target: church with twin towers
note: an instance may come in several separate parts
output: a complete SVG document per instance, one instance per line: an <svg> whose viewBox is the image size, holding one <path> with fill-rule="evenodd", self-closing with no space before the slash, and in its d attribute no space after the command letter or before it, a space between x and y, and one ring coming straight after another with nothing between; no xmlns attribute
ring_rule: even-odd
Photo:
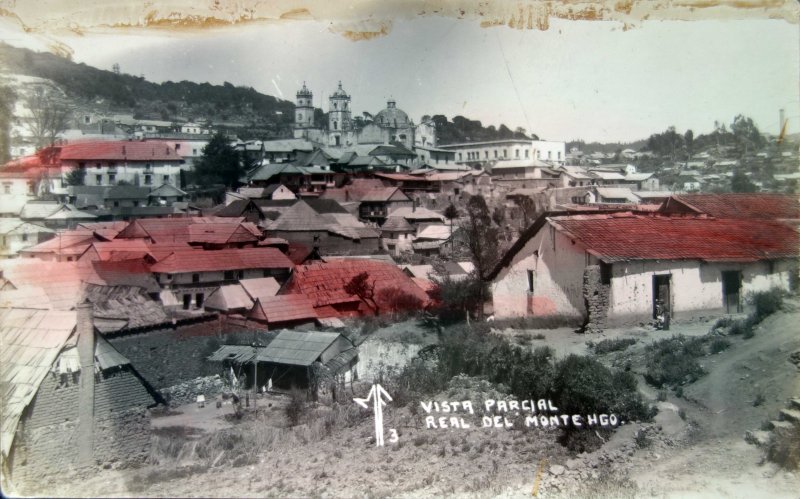
<svg viewBox="0 0 800 499"><path fill-rule="evenodd" d="M405 112L397 107L394 99L388 100L386 108L373 115L365 113L354 120L352 115L351 96L344 90L340 80L336 90L329 96L327 119L325 123L316 123L312 91L308 89L305 83L297 93L294 122L294 137L304 139L322 147L348 149L361 145L386 144L399 143L411 150L414 146L435 147L436 143L435 125L431 122L415 125Z"/></svg>

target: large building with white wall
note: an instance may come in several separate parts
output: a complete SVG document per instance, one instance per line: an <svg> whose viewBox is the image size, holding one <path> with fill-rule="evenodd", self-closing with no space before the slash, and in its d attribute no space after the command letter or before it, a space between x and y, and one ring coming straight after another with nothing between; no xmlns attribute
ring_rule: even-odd
<svg viewBox="0 0 800 499"><path fill-rule="evenodd" d="M455 152L455 162L461 164L468 164L475 167L481 167L493 164L498 164L504 161L530 161L535 160L548 162L552 166L563 165L565 160L565 142L559 142L524 139L507 139L501 140L440 145L441 149L449 150Z"/></svg>
<svg viewBox="0 0 800 499"><path fill-rule="evenodd" d="M543 215L525 232L501 261L491 275L494 312L496 317L559 316L573 319L577 323L627 324L645 322L653 318L659 306L677 320L708 313L737 313L742 311L748 294L776 287L788 290L797 283L799 238L797 230L789 224L775 220L729 219L695 216L615 212L617 213Z"/></svg>

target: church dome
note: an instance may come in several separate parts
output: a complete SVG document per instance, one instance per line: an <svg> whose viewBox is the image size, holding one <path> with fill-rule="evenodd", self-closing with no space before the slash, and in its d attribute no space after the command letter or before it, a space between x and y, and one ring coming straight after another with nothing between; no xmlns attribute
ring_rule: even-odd
<svg viewBox="0 0 800 499"><path fill-rule="evenodd" d="M381 111L374 116L373 122L382 127L404 127L412 125L407 114L402 110L397 108L395 100L389 100L387 103L387 108Z"/></svg>
<svg viewBox="0 0 800 499"><path fill-rule="evenodd" d="M330 96L333 98L349 98L347 92L343 90L341 81L339 81L338 87L336 91Z"/></svg>

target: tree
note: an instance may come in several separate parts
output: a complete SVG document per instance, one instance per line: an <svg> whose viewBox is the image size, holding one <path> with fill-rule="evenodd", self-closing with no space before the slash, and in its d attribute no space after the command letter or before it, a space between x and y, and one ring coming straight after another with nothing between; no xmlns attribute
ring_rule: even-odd
<svg viewBox="0 0 800 499"><path fill-rule="evenodd" d="M483 197L478 195L470 197L467 206L467 213L468 217L463 227L468 249L478 281L485 283L498 257L498 230L493 226L488 207ZM479 286L479 293L480 303L479 314L482 313L482 308L486 295L484 286Z"/></svg>
<svg viewBox="0 0 800 499"><path fill-rule="evenodd" d="M371 286L369 283L369 272L362 272L353 277L343 288L346 293L356 296L369 306L375 314L378 314L379 308L375 300L375 291L376 281L372 281Z"/></svg>
<svg viewBox="0 0 800 499"><path fill-rule="evenodd" d="M686 148L687 154L689 158L693 155L694 137L694 132L689 128L684 135L684 143Z"/></svg>
<svg viewBox="0 0 800 499"><path fill-rule="evenodd" d="M731 179L731 191L735 193L752 193L757 191L757 186L741 171L737 171Z"/></svg>
<svg viewBox="0 0 800 499"><path fill-rule="evenodd" d="M10 145L12 114L17 95L10 86L0 85L0 163L6 163L10 158Z"/></svg>
<svg viewBox="0 0 800 499"><path fill-rule="evenodd" d="M517 202L522 212L523 218L523 229L527 228L535 217L536 213L536 203L531 197L527 196L521 196L517 198Z"/></svg>
<svg viewBox="0 0 800 499"><path fill-rule="evenodd" d="M86 172L85 168L78 167L73 169L66 175L65 180L66 184L70 186L80 186L85 185Z"/></svg>
<svg viewBox="0 0 800 499"><path fill-rule="evenodd" d="M221 133L216 133L203 150L203 155L195 166L194 176L196 184L207 187L217 184L223 184L230 189L235 186L244 172L240 159L240 155L229 143L226 137Z"/></svg>
<svg viewBox="0 0 800 499"><path fill-rule="evenodd" d="M752 151L758 150L764 146L765 140L751 118L741 115L737 115L734 120L731 126L731 131L739 153L743 156Z"/></svg>
<svg viewBox="0 0 800 499"><path fill-rule="evenodd" d="M25 102L30 114L28 122L28 128L37 148L53 145L57 137L67 129L72 116L72 108L56 90L42 86L37 86L27 95Z"/></svg>
<svg viewBox="0 0 800 499"><path fill-rule="evenodd" d="M443 261L437 259L432 263L433 273L429 276L434 285L434 291L430 293L432 299L437 305L438 318L444 322L453 322L463 319L465 311L468 313L477 311L483 305L482 296L486 296L486 285L478 277L476 272L469 273L466 278L455 280L448 273Z"/></svg>

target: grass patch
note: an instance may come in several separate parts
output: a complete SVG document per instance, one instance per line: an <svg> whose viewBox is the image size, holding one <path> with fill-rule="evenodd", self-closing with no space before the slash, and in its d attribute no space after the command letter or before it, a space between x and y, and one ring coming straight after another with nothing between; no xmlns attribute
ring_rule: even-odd
<svg viewBox="0 0 800 499"><path fill-rule="evenodd" d="M619 338L617 339L605 339L599 342L595 343L591 341L587 342L587 345L595 354L600 355L615 351L622 351L626 349L637 342L637 340L632 338Z"/></svg>
<svg viewBox="0 0 800 499"><path fill-rule="evenodd" d="M716 354L721 352L727 349L732 344L727 339L718 337L711 340L708 346L710 354Z"/></svg>
<svg viewBox="0 0 800 499"><path fill-rule="evenodd" d="M706 340L702 338L688 338L682 335L675 335L670 338L666 338L648 345L645 350L647 370L644 378L652 385L657 387L668 386L676 386L694 382L706 373L696 360L705 354L704 344Z"/></svg>

